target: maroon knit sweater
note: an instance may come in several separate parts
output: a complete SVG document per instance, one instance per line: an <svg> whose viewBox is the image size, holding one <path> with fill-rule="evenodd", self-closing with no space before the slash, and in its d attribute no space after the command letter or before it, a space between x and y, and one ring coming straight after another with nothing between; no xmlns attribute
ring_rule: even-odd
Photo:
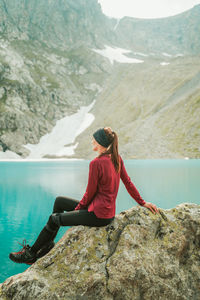
<svg viewBox="0 0 200 300"><path fill-rule="evenodd" d="M121 157L120 158L121 166L119 174L116 171L109 155L103 155L105 156L98 157L91 161L89 167L89 175L87 188L85 193L82 199L77 206L75 210L87 209L89 211L93 211L98 218L111 218L115 216L116 204L116 200L119 187L120 179L122 180L127 190L134 200L135 199L142 207L146 202L142 198L139 193L135 186L128 175Z"/></svg>

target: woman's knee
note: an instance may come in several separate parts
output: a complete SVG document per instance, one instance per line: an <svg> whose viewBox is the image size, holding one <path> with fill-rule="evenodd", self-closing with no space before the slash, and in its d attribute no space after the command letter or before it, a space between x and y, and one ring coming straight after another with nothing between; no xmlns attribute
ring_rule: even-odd
<svg viewBox="0 0 200 300"><path fill-rule="evenodd" d="M62 201L63 197L59 196L57 196L55 200L55 203L60 203Z"/></svg>
<svg viewBox="0 0 200 300"><path fill-rule="evenodd" d="M56 212L60 212L64 211L60 209L60 205L62 201L62 197L60 196L56 197L56 198L54 202L53 212L55 213Z"/></svg>
<svg viewBox="0 0 200 300"><path fill-rule="evenodd" d="M46 225L47 226L45 226L48 231L53 232L57 230L58 230L58 229L61 225L60 218L60 214L58 213L54 213L51 215L50 216Z"/></svg>

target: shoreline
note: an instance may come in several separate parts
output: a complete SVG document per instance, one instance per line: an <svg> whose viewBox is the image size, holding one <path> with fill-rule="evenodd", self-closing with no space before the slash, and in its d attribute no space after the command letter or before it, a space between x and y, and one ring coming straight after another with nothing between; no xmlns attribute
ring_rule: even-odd
<svg viewBox="0 0 200 300"><path fill-rule="evenodd" d="M39 158L37 159L0 159L0 163L3 162L57 162L74 161L90 161L93 159L75 158ZM198 161L199 160L200 162L200 158L189 158L185 157L187 158L165 158L163 159L159 158L145 159L132 158L134 159L127 158L123 158L123 160L128 161L194 161L194 160Z"/></svg>

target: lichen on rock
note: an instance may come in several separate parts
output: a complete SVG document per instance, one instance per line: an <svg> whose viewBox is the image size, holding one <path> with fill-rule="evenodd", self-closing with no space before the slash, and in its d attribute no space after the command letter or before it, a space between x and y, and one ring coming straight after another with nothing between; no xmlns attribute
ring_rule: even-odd
<svg viewBox="0 0 200 300"><path fill-rule="evenodd" d="M68 299L73 300L82 299L95 300L102 299L109 300L166 299L181 300L200 299L200 255L199 251L200 243L200 206L195 204L183 204L169 210L160 210L160 214L156 215L141 207L135 207L119 214L109 226L99 228L95 227L79 226L70 228L62 238L51 251L24 272L9 278L0 285L0 299L18 299Z"/></svg>

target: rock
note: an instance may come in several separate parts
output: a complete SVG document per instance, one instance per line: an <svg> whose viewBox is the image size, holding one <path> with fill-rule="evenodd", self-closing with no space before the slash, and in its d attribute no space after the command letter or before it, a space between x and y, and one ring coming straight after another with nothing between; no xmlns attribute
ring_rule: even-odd
<svg viewBox="0 0 200 300"><path fill-rule="evenodd" d="M0 89L0 99L4 97L3 96L5 95L5 90L2 86Z"/></svg>
<svg viewBox="0 0 200 300"><path fill-rule="evenodd" d="M185 300L200 299L200 255L199 251L200 241L200 206L195 204L182 204L173 209L167 210L160 210L160 215L155 215L141 207L135 207L119 214L111 224L101 228L81 226L72 227L46 256L40 259L23 273L10 277L0 285L0 299L27 299L68 299L73 300L77 299L132 300L140 299Z"/></svg>

